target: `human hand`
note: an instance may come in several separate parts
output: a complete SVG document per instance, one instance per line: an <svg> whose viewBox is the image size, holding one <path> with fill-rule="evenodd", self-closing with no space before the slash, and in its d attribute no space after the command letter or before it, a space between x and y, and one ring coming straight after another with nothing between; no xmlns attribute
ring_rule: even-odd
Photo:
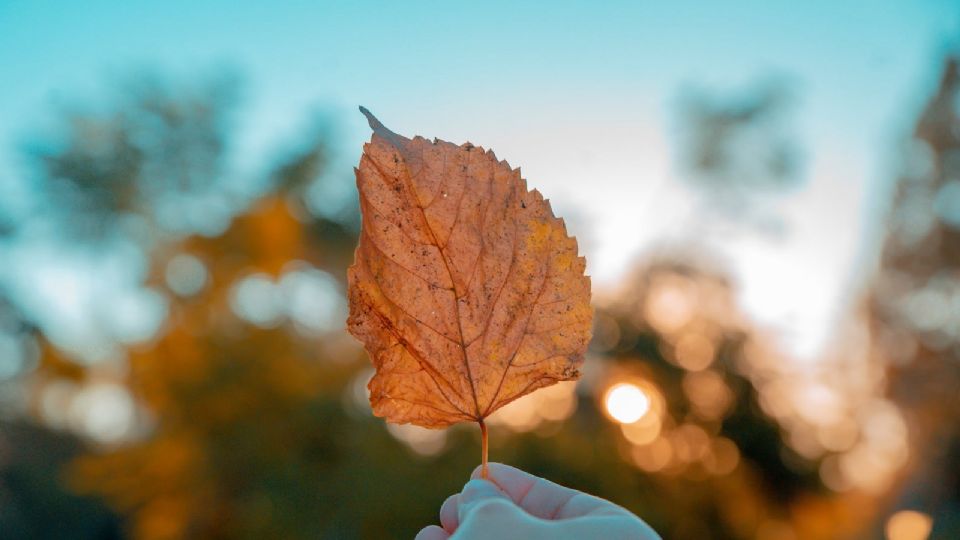
<svg viewBox="0 0 960 540"><path fill-rule="evenodd" d="M489 481L480 479L480 466L476 469L462 491L449 497L442 505L440 511L441 526L431 525L421 530L415 540L481 540L485 539L506 540L517 538L536 540L541 539L564 540L601 538L605 540L629 539L634 540L660 540L659 535L644 522L627 510L608 501L573 489L567 488L512 467L497 463L489 463Z"/></svg>

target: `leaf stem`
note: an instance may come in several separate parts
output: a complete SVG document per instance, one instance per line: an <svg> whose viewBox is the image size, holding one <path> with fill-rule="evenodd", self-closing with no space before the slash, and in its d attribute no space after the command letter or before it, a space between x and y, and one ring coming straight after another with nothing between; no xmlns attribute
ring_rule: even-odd
<svg viewBox="0 0 960 540"><path fill-rule="evenodd" d="M489 475L488 470L488 430L483 420L482 419L478 421L481 432L481 443L482 461L481 478L488 479Z"/></svg>

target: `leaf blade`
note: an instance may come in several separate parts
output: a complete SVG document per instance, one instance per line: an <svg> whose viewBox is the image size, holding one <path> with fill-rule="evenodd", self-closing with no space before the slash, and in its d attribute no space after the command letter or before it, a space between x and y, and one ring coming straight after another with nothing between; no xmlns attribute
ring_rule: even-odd
<svg viewBox="0 0 960 540"><path fill-rule="evenodd" d="M377 370L369 385L374 413L390 421L439 428L465 420L479 421L507 403L542 386L577 378L591 330L590 283L575 241L538 191L529 191L519 172L493 154L469 143L458 146L448 142L404 137L389 130L362 107L374 132L362 155L356 174L362 214L361 240L348 273L350 312L347 329L364 344Z"/></svg>

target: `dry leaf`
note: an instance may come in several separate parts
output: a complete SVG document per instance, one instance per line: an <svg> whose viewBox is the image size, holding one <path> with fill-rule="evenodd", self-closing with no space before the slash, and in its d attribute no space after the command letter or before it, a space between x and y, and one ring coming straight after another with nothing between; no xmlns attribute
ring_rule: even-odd
<svg viewBox="0 0 960 540"><path fill-rule="evenodd" d="M591 333L590 282L575 239L567 236L563 221L553 216L550 204L535 190L529 192L519 172L480 147L415 137L413 141L389 131L363 107L374 132L356 172L363 222L354 264L349 270L350 332L363 342L377 370L368 387L374 413L392 422L440 428L462 421L480 422L498 408L538 388L577 377Z"/></svg>

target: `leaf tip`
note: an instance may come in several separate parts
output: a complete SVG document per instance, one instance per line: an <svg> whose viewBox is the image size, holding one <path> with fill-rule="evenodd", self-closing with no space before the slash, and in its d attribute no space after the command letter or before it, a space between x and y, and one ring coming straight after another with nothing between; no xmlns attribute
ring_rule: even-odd
<svg viewBox="0 0 960 540"><path fill-rule="evenodd" d="M401 137L384 126L382 122L377 119L366 107L360 105L359 108L360 112L367 118L369 125L373 132L385 138L390 139L400 138Z"/></svg>
<svg viewBox="0 0 960 540"><path fill-rule="evenodd" d="M359 111L367 118L369 126L375 131L379 128L383 128L383 125L365 106L361 105L359 107Z"/></svg>

